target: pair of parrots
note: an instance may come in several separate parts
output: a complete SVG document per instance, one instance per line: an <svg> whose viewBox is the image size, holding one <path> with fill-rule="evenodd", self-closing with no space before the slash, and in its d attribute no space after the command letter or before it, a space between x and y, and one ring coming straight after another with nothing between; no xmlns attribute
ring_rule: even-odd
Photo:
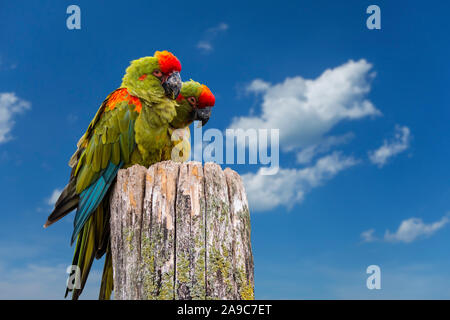
<svg viewBox="0 0 450 320"><path fill-rule="evenodd" d="M112 262L109 239L109 192L119 169L139 164L147 167L157 162L171 159L171 151L178 142L170 136L177 129L186 129L195 120L199 120L203 126L209 119L216 99L208 87L192 80L182 83L180 75L181 63L173 54L167 51L156 51L154 55L134 60L126 70L121 86L106 97L86 131L77 144L77 149L69 161L69 165L72 169L69 182L62 192L44 226L49 226L75 209L74 228L71 240L72 245L76 239L75 249L72 266L77 266L80 288L66 288L66 296L72 290L72 299L78 299L86 282L94 257L98 259L106 254L99 299L109 299L113 288ZM185 153L190 150L181 150Z"/></svg>

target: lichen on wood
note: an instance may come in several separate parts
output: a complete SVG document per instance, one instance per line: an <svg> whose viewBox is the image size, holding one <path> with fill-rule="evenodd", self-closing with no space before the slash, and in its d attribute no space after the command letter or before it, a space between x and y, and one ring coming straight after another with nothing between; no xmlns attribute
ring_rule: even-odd
<svg viewBox="0 0 450 320"><path fill-rule="evenodd" d="M253 259L250 238L250 218L246 195L239 174L227 168L224 172L218 164L208 163L203 166L197 162L178 163L170 161L156 163L147 169L137 165L119 171L116 183L111 196L111 247L112 251L115 299L254 299L254 279Z"/></svg>

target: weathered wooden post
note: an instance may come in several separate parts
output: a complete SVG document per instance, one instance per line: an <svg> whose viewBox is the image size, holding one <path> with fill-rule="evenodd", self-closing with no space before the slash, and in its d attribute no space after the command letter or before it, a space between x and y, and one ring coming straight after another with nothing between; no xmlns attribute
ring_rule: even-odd
<svg viewBox="0 0 450 320"><path fill-rule="evenodd" d="M132 299L254 299L254 269L250 238L250 217L246 195L240 176L228 168L223 171L219 165L208 163L203 166L197 162L180 163L169 161L154 164L148 169L138 165L119 171L111 200L111 242L114 276L114 298L119 300Z"/></svg>

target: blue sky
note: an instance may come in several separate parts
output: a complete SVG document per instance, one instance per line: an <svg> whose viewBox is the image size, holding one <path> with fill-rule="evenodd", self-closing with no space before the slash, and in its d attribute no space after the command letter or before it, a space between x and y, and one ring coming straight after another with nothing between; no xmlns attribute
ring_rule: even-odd
<svg viewBox="0 0 450 320"><path fill-rule="evenodd" d="M69 175L67 163L77 141L107 94L118 87L129 61L163 49L173 51L183 63L182 77L207 83L216 96L216 104L208 127L223 130L232 127L280 128L280 172L274 176L258 177L259 165L232 165L245 179L252 215L252 240L255 263L256 298L292 299L393 298L450 298L449 254L450 230L447 215L450 211L448 106L450 74L447 12L450 7L442 1L366 1L218 2L130 1L11 1L0 4L0 181L2 224L0 235L0 298L63 298L66 267L71 262L72 248L68 245L73 221L69 217L46 230L41 227L51 209L51 195L64 187ZM367 290L366 285L366 268L373 264L381 266L382 290ZM81 30L67 30L66 9L71 3L81 7ZM375 3L381 8L381 30L368 30L366 8ZM96 299L102 264L95 263L84 297Z"/></svg>

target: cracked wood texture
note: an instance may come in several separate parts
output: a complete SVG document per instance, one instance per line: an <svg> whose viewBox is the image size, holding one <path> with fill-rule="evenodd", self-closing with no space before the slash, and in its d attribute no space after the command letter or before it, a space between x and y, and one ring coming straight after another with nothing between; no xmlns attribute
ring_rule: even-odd
<svg viewBox="0 0 450 320"><path fill-rule="evenodd" d="M197 162L180 163L169 161L164 161L147 168L137 165L119 171L111 199L111 242L114 282L114 298L118 300L173 299L181 300L202 299L254 299L254 268L250 237L250 217L246 195L240 176L234 171L228 168L224 170L217 164L207 163L203 166Z"/></svg>

